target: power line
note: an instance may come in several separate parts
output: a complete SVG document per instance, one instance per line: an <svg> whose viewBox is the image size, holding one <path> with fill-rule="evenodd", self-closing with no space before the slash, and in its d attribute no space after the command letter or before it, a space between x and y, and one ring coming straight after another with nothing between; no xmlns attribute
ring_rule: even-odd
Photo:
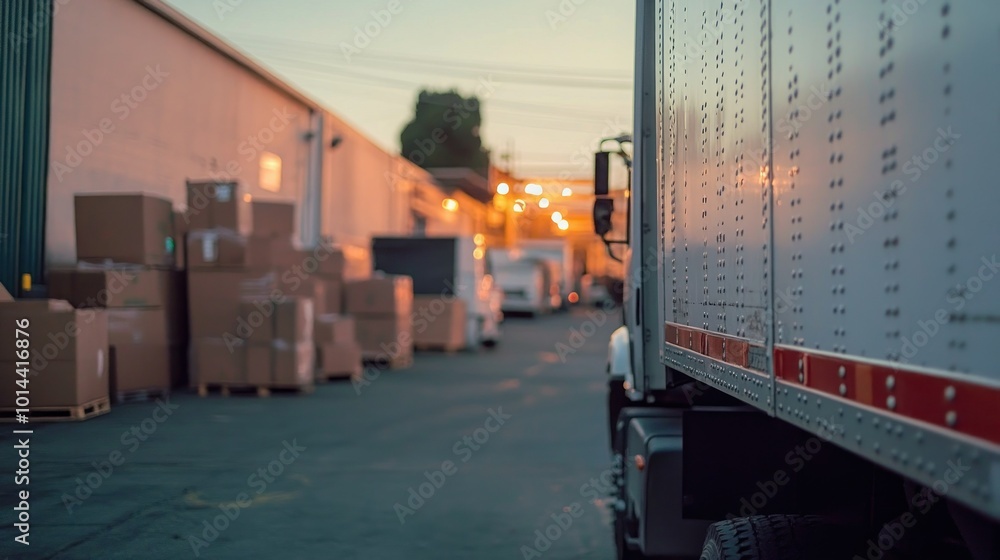
<svg viewBox="0 0 1000 560"><path fill-rule="evenodd" d="M394 63L400 66L398 69L390 70L383 68L377 70L383 73L390 72L408 74L434 74L446 76L479 79L489 78L500 83L514 83L536 87L549 87L583 89L614 90L627 91L633 88L630 80L596 78L589 76L551 74L547 75L519 73L467 68L439 68L432 64L422 64L418 61ZM274 47L260 47L276 56L293 56L295 60L301 60L301 53L286 50L285 47L278 47L277 54ZM346 65L334 62L338 57L331 58L326 53L323 62L333 67L346 69Z"/></svg>
<svg viewBox="0 0 1000 560"><path fill-rule="evenodd" d="M327 67L321 63L291 59L283 59L283 64L303 70L315 72L331 79L339 73L368 84L395 89L403 89L409 91L425 87L416 83L369 75L362 72ZM510 111L528 115L538 116L542 118L557 118L561 116L570 119L606 122L614 120L605 115L601 115L571 108L542 105L495 99L491 99L485 104L511 107ZM343 80L338 78L336 83L343 84Z"/></svg>
<svg viewBox="0 0 1000 560"><path fill-rule="evenodd" d="M581 78L619 80L631 84L631 74L587 69L586 73L573 73L564 68L548 68L531 66L483 65L476 62L430 57L411 57L366 51L356 57L360 60L409 65L442 66L448 69L470 69L479 72L489 71L530 75L545 77L560 76L572 78ZM329 54L333 53L342 56L338 45L332 45L307 41L295 40L234 32L233 37L242 37L252 41L302 48Z"/></svg>

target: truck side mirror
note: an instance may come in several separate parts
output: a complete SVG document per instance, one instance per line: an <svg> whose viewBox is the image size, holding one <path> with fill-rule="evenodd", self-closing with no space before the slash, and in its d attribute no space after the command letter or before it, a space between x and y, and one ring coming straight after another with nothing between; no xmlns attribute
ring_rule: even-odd
<svg viewBox="0 0 1000 560"><path fill-rule="evenodd" d="M594 204L593 213L594 229L596 234L603 237L612 230L612 216L614 209L614 200L610 198L596 198Z"/></svg>
<svg viewBox="0 0 1000 560"><path fill-rule="evenodd" d="M595 152L595 165L594 188L594 192L597 197L609 195L609 160L610 152L602 152Z"/></svg>

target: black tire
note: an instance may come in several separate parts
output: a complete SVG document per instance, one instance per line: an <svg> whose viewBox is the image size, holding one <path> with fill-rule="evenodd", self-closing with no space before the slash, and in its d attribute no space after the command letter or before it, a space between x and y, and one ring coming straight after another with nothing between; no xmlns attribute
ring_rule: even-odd
<svg viewBox="0 0 1000 560"><path fill-rule="evenodd" d="M709 527L700 560L818 560L851 558L857 551L852 549L853 538L845 538L846 528L835 524L828 524L821 517L793 515L762 515L717 522Z"/></svg>
<svg viewBox="0 0 1000 560"><path fill-rule="evenodd" d="M491 349L495 348L497 345L498 341L494 339L487 339L482 341L482 345L486 348Z"/></svg>

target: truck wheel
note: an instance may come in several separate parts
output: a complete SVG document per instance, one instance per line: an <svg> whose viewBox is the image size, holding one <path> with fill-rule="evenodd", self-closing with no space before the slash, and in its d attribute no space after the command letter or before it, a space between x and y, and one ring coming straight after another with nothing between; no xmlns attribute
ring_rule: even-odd
<svg viewBox="0 0 1000 560"><path fill-rule="evenodd" d="M822 518L817 516L783 515L760 515L717 522L709 527L700 560L792 560L803 559L818 560L838 558L851 558L850 538L844 539L844 528L835 524L826 524Z"/></svg>

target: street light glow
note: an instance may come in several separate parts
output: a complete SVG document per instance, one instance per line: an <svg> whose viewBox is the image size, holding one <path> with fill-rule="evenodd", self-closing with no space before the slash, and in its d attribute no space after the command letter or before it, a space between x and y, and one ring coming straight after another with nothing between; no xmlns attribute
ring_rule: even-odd
<svg viewBox="0 0 1000 560"><path fill-rule="evenodd" d="M509 193L510 189L508 184L504 182L497 185L497 187L496 191L498 194L505 195Z"/></svg>
<svg viewBox="0 0 1000 560"><path fill-rule="evenodd" d="M513 207L513 212L520 213L524 212L526 205L523 200L518 199L514 202Z"/></svg>
<svg viewBox="0 0 1000 560"><path fill-rule="evenodd" d="M567 197L571 196L573 193L572 189L570 187L566 187L562 189L562 196Z"/></svg>
<svg viewBox="0 0 1000 560"><path fill-rule="evenodd" d="M553 222L557 224L561 222L563 218L563 217L561 213L562 212L556 211L552 214L551 218Z"/></svg>
<svg viewBox="0 0 1000 560"><path fill-rule="evenodd" d="M530 183L525 186L525 193L536 196L541 195L543 190L540 184Z"/></svg>
<svg viewBox="0 0 1000 560"><path fill-rule="evenodd" d="M544 209L548 207L549 205L549 201L548 199L543 197L539 200L538 204L540 208Z"/></svg>
<svg viewBox="0 0 1000 560"><path fill-rule="evenodd" d="M458 203L455 199L447 198L442 201L442 207L449 212L453 212L457 211L458 207Z"/></svg>
<svg viewBox="0 0 1000 560"><path fill-rule="evenodd" d="M568 230L569 226L569 222L567 220L563 219L558 224L558 228L563 231Z"/></svg>

